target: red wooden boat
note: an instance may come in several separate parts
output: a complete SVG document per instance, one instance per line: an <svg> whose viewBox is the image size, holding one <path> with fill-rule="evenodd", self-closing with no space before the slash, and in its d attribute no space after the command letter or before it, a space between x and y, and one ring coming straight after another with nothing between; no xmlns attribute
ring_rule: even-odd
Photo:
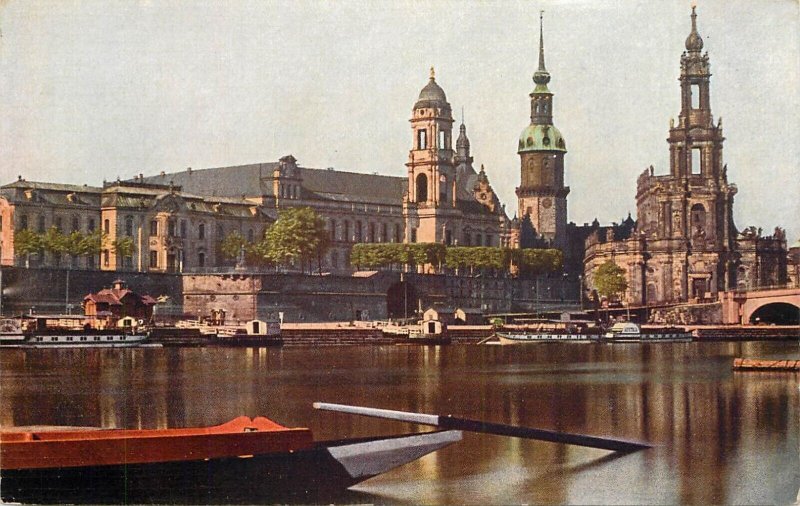
<svg viewBox="0 0 800 506"><path fill-rule="evenodd" d="M310 429L284 427L266 418L239 417L225 424L203 428L141 430L93 429L38 431L0 431L0 496L4 502L67 503L244 503L293 500L312 502L324 501L324 494L341 490L462 439L458 430L430 432L411 435L314 442Z"/></svg>

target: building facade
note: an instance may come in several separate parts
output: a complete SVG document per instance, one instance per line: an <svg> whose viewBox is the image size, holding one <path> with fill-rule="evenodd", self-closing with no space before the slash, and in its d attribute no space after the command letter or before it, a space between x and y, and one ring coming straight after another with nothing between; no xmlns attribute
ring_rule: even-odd
<svg viewBox="0 0 800 506"><path fill-rule="evenodd" d="M728 181L726 165L723 161L723 135L721 118L715 122L711 110L709 57L702 53L703 41L697 30L696 13L692 8L691 28L680 63L681 109L676 123L671 119L668 139L670 172L665 175L655 175L652 165L638 177L636 201L638 218L634 227L628 227L620 237L612 228L604 234L595 232L587 238L584 262L585 275L591 286L592 271L610 259L625 270L628 283L625 299L631 304L642 305L666 302L713 299L722 291L783 283L786 276L786 241L781 232L767 238L750 229L739 235L734 224L732 214L736 185Z"/></svg>

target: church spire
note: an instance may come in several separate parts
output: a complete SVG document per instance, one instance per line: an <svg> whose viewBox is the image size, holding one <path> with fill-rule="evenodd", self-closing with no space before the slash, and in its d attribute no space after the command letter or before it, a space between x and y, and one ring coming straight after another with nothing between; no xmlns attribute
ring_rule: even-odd
<svg viewBox="0 0 800 506"><path fill-rule="evenodd" d="M537 85L534 92L548 92L547 85L550 80L550 75L546 69L545 65L543 35L543 9L540 13L540 33L539 56L539 65L537 70L533 76L533 82Z"/></svg>

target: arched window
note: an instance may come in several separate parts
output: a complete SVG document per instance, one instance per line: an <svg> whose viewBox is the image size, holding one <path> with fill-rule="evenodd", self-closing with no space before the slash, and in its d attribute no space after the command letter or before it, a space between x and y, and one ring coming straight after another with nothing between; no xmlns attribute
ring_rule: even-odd
<svg viewBox="0 0 800 506"><path fill-rule="evenodd" d="M110 232L110 221L109 219L105 219L103 222L103 231L105 234L109 234ZM59 228L60 230L60 227L56 227Z"/></svg>
<svg viewBox="0 0 800 506"><path fill-rule="evenodd" d="M706 234L706 211L703 205L698 203L692 206L691 211L691 215L692 237L704 237Z"/></svg>
<svg viewBox="0 0 800 506"><path fill-rule="evenodd" d="M37 232L42 233L46 232L45 231L45 219L44 215L39 215L37 221Z"/></svg>
<svg viewBox="0 0 800 506"><path fill-rule="evenodd" d="M416 177L416 202L426 202L428 199L428 184L427 177L423 172Z"/></svg>
<svg viewBox="0 0 800 506"><path fill-rule="evenodd" d="M368 226L369 233L368 242L374 243L377 242L376 239L376 227L375 223L371 222L370 222Z"/></svg>
<svg viewBox="0 0 800 506"><path fill-rule="evenodd" d="M202 223L198 225L198 239L203 240L201 239L205 239L205 225L206 224Z"/></svg>
<svg viewBox="0 0 800 506"><path fill-rule="evenodd" d="M204 267L205 265L205 253L201 252L199 253L198 254L198 266L200 267Z"/></svg>
<svg viewBox="0 0 800 506"><path fill-rule="evenodd" d="M394 242L398 243L402 242L401 239L401 225L395 223L394 228Z"/></svg>
<svg viewBox="0 0 800 506"><path fill-rule="evenodd" d="M421 129L417 131L417 149L421 150L423 149L427 149L427 133L425 129Z"/></svg>
<svg viewBox="0 0 800 506"><path fill-rule="evenodd" d="M344 222L343 239L345 242L350 242L352 239L350 233L350 224L349 220L345 220Z"/></svg>
<svg viewBox="0 0 800 506"><path fill-rule="evenodd" d="M79 217L76 215L72 217L72 226L71 231L75 232L80 230L80 222Z"/></svg>
<svg viewBox="0 0 800 506"><path fill-rule="evenodd" d="M24 214L23 214L21 215L20 216L20 227L19 225L20 230L27 230L28 228L28 216Z"/></svg>
<svg viewBox="0 0 800 506"><path fill-rule="evenodd" d="M388 233L388 225L384 222L381 227L381 237L379 238L379 242L389 242Z"/></svg>
<svg viewBox="0 0 800 506"><path fill-rule="evenodd" d="M354 241L357 243L362 241L362 222L359 220L355 222L355 234Z"/></svg>
<svg viewBox="0 0 800 506"><path fill-rule="evenodd" d="M330 239L333 242L337 240L336 235L336 221L332 218L329 223L329 227Z"/></svg>
<svg viewBox="0 0 800 506"><path fill-rule="evenodd" d="M471 233L465 230L463 233L463 238L464 246L471 246Z"/></svg>

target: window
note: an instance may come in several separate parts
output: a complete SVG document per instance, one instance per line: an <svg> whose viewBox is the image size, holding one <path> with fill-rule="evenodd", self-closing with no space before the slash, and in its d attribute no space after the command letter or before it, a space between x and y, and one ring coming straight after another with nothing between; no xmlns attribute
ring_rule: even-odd
<svg viewBox="0 0 800 506"><path fill-rule="evenodd" d="M371 222L370 222L368 227L369 233L368 243L369 242L373 243L377 242L376 239L376 227L375 223Z"/></svg>
<svg viewBox="0 0 800 506"><path fill-rule="evenodd" d="M693 148L691 151L692 155L691 166L691 174L698 175L702 174L701 152L700 148Z"/></svg>
<svg viewBox="0 0 800 506"><path fill-rule="evenodd" d="M450 230L445 230L445 243L448 245L452 245L452 234Z"/></svg>
<svg viewBox="0 0 800 506"><path fill-rule="evenodd" d="M95 220L94 218L91 218L88 220L87 229L89 232L93 232L94 231L96 227Z"/></svg>
<svg viewBox="0 0 800 506"><path fill-rule="evenodd" d="M150 231L149 236L153 237L158 235L158 221L156 220L151 220L150 223Z"/></svg>
<svg viewBox="0 0 800 506"><path fill-rule="evenodd" d="M380 242L389 242L388 233L388 225L384 222L381 227L381 236L379 239Z"/></svg>
<svg viewBox="0 0 800 506"><path fill-rule="evenodd" d="M156 251L150 251L150 267L151 269L159 267L158 266L158 252Z"/></svg>
<svg viewBox="0 0 800 506"><path fill-rule="evenodd" d="M329 223L329 229L331 243L332 242L336 241L336 221L332 219L331 219Z"/></svg>
<svg viewBox="0 0 800 506"><path fill-rule="evenodd" d="M417 229L412 227L411 232L410 242L415 243L417 242Z"/></svg>
<svg viewBox="0 0 800 506"><path fill-rule="evenodd" d="M103 266L108 267L110 263L110 253L108 249L104 249L103 252Z"/></svg>
<svg viewBox="0 0 800 506"><path fill-rule="evenodd" d="M440 199L439 197L440 202L447 202L448 186L448 181L446 175L441 175L440 178Z"/></svg>
<svg viewBox="0 0 800 506"><path fill-rule="evenodd" d="M427 196L428 194L427 190L428 188L427 176L423 173L416 176L416 202L426 202L428 198Z"/></svg>
<svg viewBox="0 0 800 506"><path fill-rule="evenodd" d="M72 226L71 231L75 232L80 230L80 221L78 216L73 216L72 221Z"/></svg>
<svg viewBox="0 0 800 506"><path fill-rule="evenodd" d="M185 220L181 220L180 223L180 237L185 238L186 236L187 227L186 222Z"/></svg>
<svg viewBox="0 0 800 506"><path fill-rule="evenodd" d="M347 243L351 241L350 230L350 223L347 219L344 222L344 239Z"/></svg>
<svg viewBox="0 0 800 506"><path fill-rule="evenodd" d="M174 237L176 234L176 224L174 219L169 219L168 222L168 234L166 234L170 237Z"/></svg>
<svg viewBox="0 0 800 506"><path fill-rule="evenodd" d="M691 105L692 109L700 109L700 88L699 84L692 84L690 88L691 100Z"/></svg>
<svg viewBox="0 0 800 506"><path fill-rule="evenodd" d="M37 230L40 234L45 232L45 218L43 215L39 215L37 219Z"/></svg>
<svg viewBox="0 0 800 506"><path fill-rule="evenodd" d="M427 149L427 133L425 129L421 129L417 131L417 146L418 150Z"/></svg>
<svg viewBox="0 0 800 506"><path fill-rule="evenodd" d="M200 267L204 267L205 265L205 255L203 252L199 252L201 253L198 253L198 266Z"/></svg>
<svg viewBox="0 0 800 506"><path fill-rule="evenodd" d="M217 228L217 240L223 240L224 236L224 230L222 225L218 225Z"/></svg>
<svg viewBox="0 0 800 506"><path fill-rule="evenodd" d="M443 130L439 130L439 149L448 149L448 138L447 131Z"/></svg>
<svg viewBox="0 0 800 506"><path fill-rule="evenodd" d="M339 263L338 254L336 250L332 251L330 257L331 263L331 267L333 268L337 268L339 267Z"/></svg>
<svg viewBox="0 0 800 506"><path fill-rule="evenodd" d="M362 241L362 222L359 220L355 222L355 233L354 240L357 244L358 243Z"/></svg>
<svg viewBox="0 0 800 506"><path fill-rule="evenodd" d="M20 229L23 230L27 230L28 228L28 216L24 214L20 216Z"/></svg>
<svg viewBox="0 0 800 506"><path fill-rule="evenodd" d="M395 224L394 229L394 242L399 243L401 242L401 232L400 228L401 228L399 224Z"/></svg>
<svg viewBox="0 0 800 506"><path fill-rule="evenodd" d="M133 219L130 215L125 218L125 235L129 237L133 237L133 230L134 226L133 223Z"/></svg>
<svg viewBox="0 0 800 506"><path fill-rule="evenodd" d="M89 255L87 258L87 268L90 269L94 269L95 267L95 255Z"/></svg>
<svg viewBox="0 0 800 506"><path fill-rule="evenodd" d="M202 222L198 227L198 239L205 239L205 226Z"/></svg>
<svg viewBox="0 0 800 506"><path fill-rule="evenodd" d="M471 246L471 236L470 232L464 230L463 235L464 246Z"/></svg>
<svg viewBox="0 0 800 506"><path fill-rule="evenodd" d="M107 219L106 218L103 222L103 231L105 234L109 234L110 232L110 221Z"/></svg>
<svg viewBox="0 0 800 506"><path fill-rule="evenodd" d="M254 241L254 233L253 229L248 229L247 236L247 241L251 243Z"/></svg>
<svg viewBox="0 0 800 506"><path fill-rule="evenodd" d="M60 217L56 217L55 220L55 228L60 232L64 231L63 230L63 227L62 218Z"/></svg>

